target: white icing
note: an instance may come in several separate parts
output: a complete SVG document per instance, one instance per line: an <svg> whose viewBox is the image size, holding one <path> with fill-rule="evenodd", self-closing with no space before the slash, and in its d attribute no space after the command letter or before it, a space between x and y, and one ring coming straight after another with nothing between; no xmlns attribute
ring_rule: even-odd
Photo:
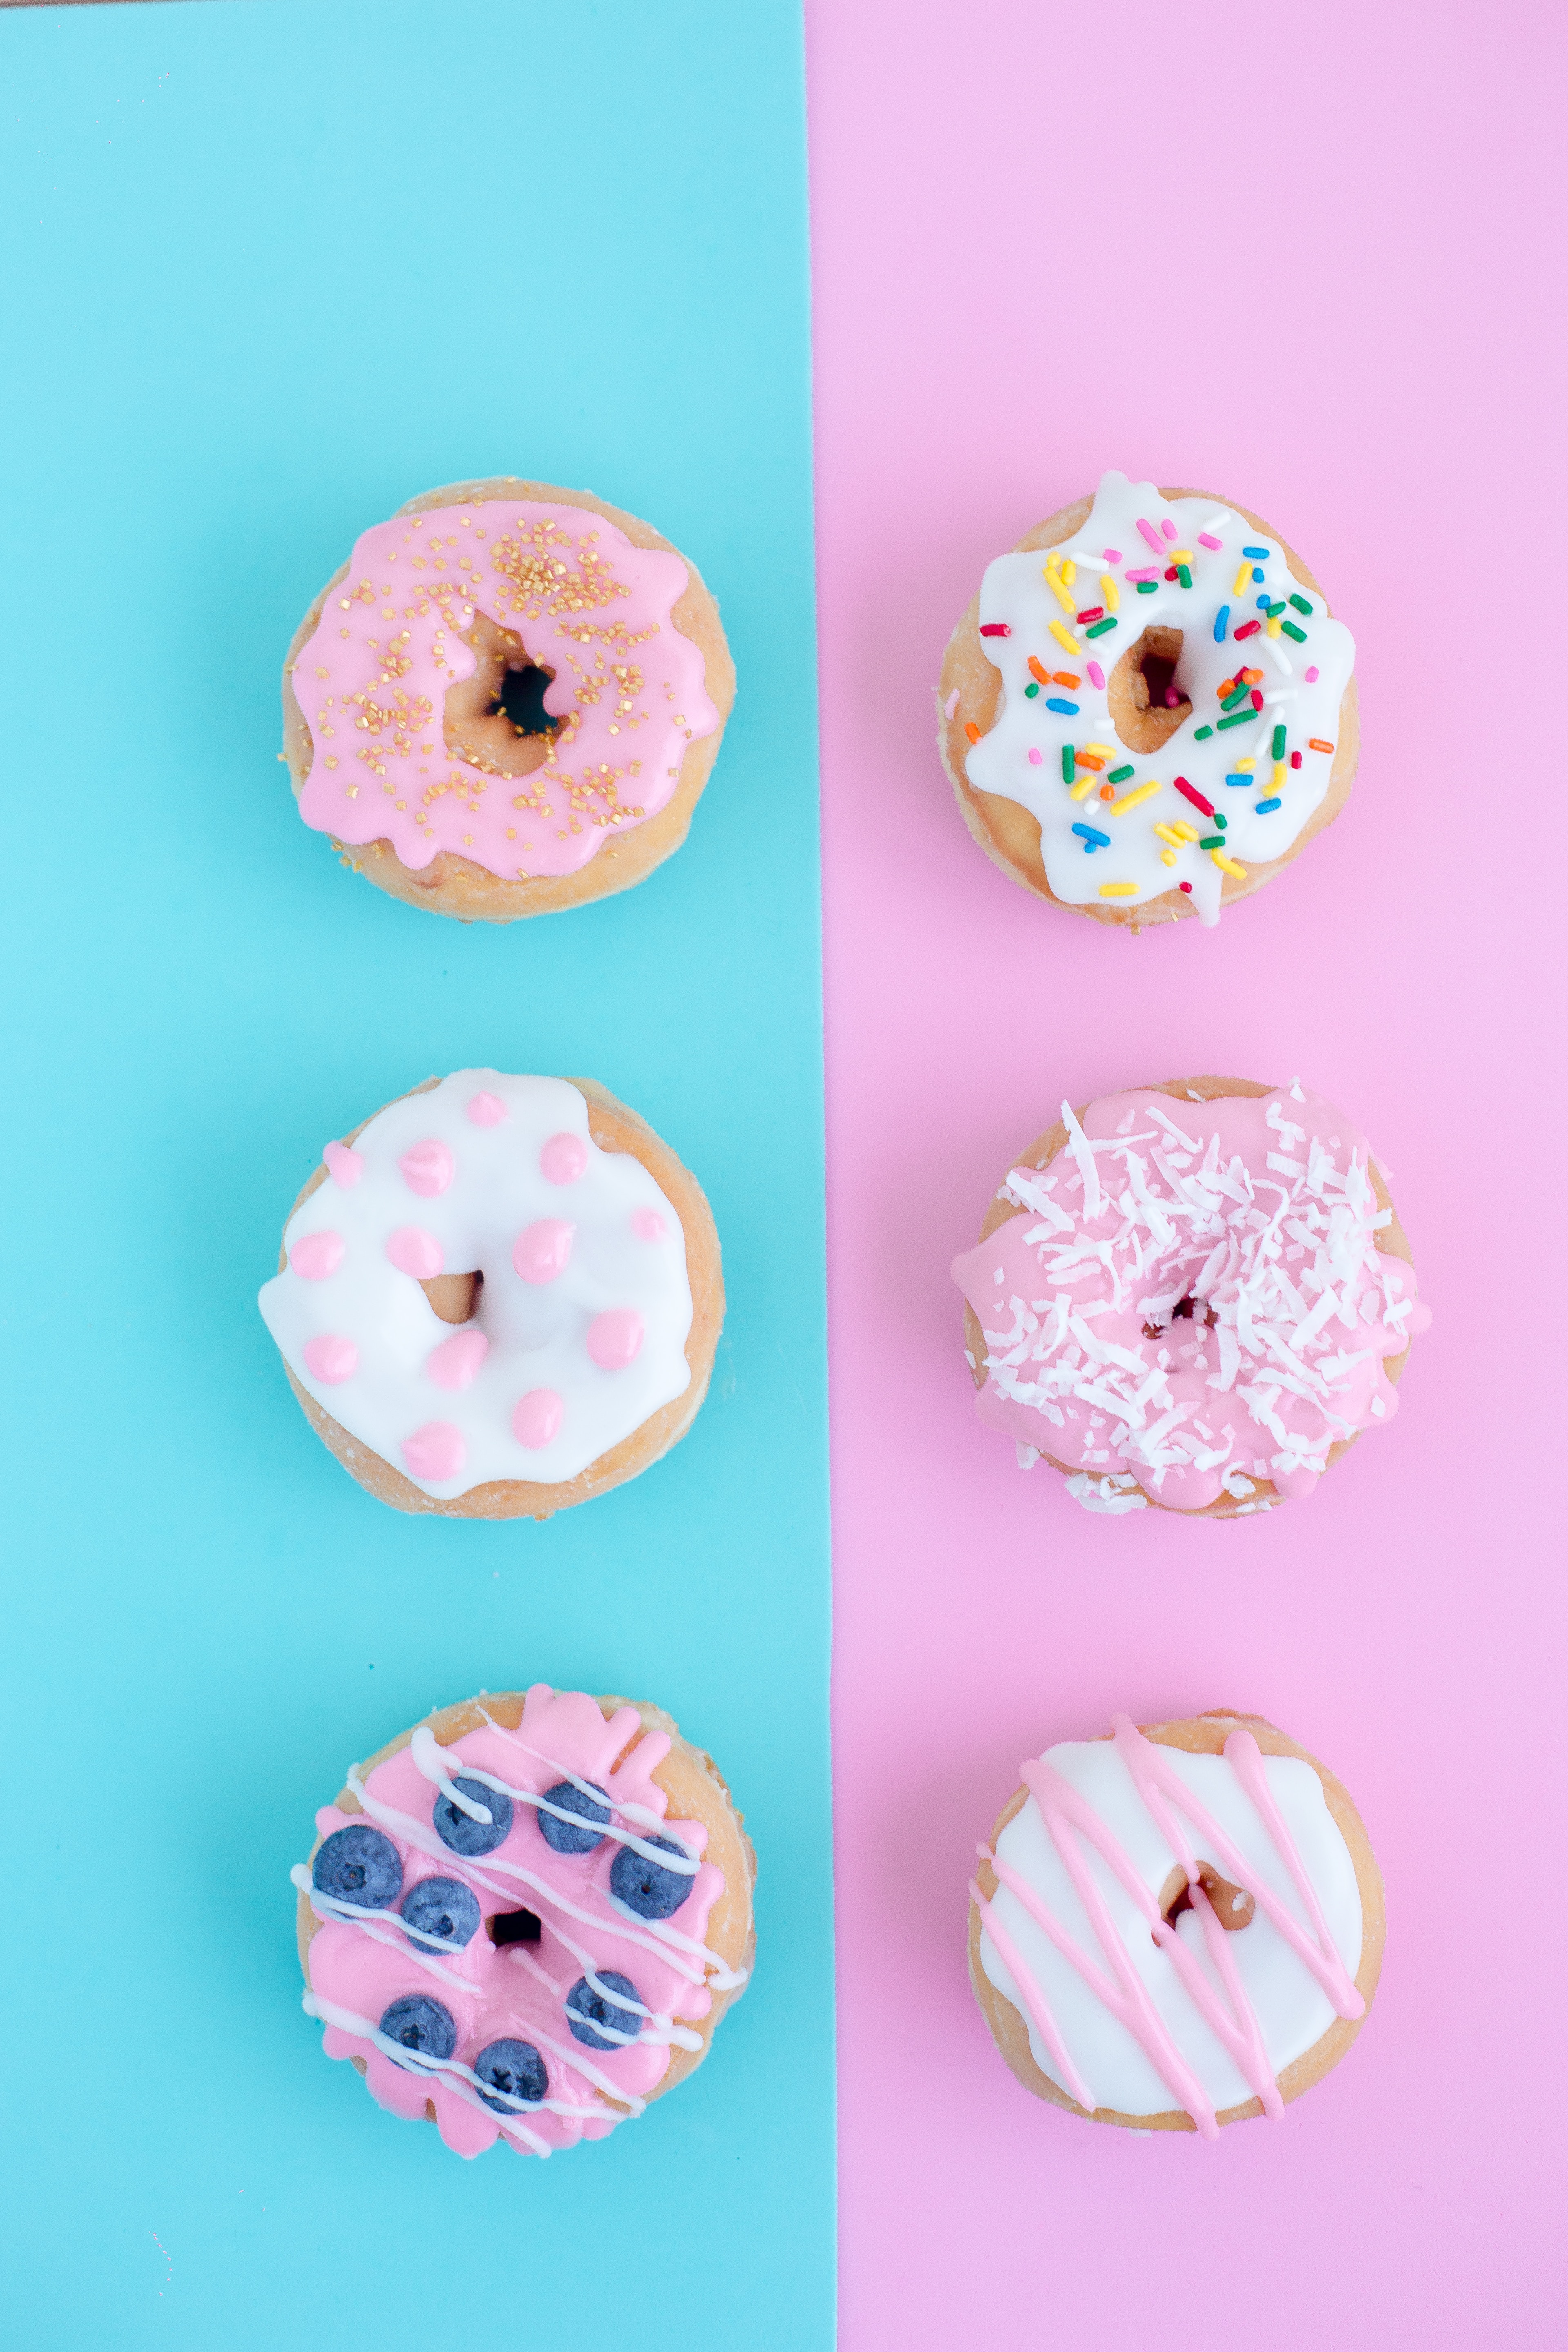
<svg viewBox="0 0 1568 2352"><path fill-rule="evenodd" d="M363 1169L347 1187L330 1175L291 1217L284 1239L290 1254L308 1234L336 1233L345 1244L340 1264L324 1279L305 1279L289 1265L261 1288L260 1311L297 1381L343 1428L433 1497L447 1500L493 1479L548 1484L570 1480L689 1386L684 1348L693 1317L680 1219L652 1176L632 1154L603 1152L590 1139L585 1097L565 1080L468 1070L389 1106L368 1123L354 1145ZM448 1273L480 1271L484 1277L472 1322L455 1328L437 1317L417 1280L389 1262L386 1244L405 1226L434 1235ZM548 1283L528 1282L513 1268L513 1244L531 1225L553 1218L575 1226L565 1268ZM645 1337L631 1363L606 1370L590 1358L585 1339L595 1317L627 1307L641 1315ZM414 1471L404 1445L432 1423L459 1431L467 1457L455 1475L438 1479ZM481 1333L489 1345L473 1380L460 1391L438 1385L427 1370L430 1356L461 1331ZM559 1429L544 1446L526 1446L513 1432L512 1412L525 1394L552 1390L563 1400ZM450 1182L434 1197L413 1190L398 1164L401 1157L431 1139L447 1147L455 1167ZM353 1342L359 1360L349 1379L325 1383L306 1364L309 1343L330 1335ZM588 1164L573 1182L551 1182L540 1167L543 1146L561 1134L581 1139ZM507 1116L487 1126L468 1117L468 1104L484 1093L504 1104Z"/></svg>
<svg viewBox="0 0 1568 2352"><path fill-rule="evenodd" d="M966 753L966 776L978 790L1015 800L1040 821L1042 858L1052 892L1066 904L1138 905L1190 881L1193 904L1205 923L1217 921L1225 876L1210 852L1165 841L1153 828L1186 826L1205 839L1223 829L1228 856L1241 866L1275 860L1292 845L1328 791L1332 756L1309 749L1311 739L1337 745L1341 703L1354 665L1352 636L1290 572L1279 542L1236 518L1210 519L1204 499L1163 499L1154 487L1112 471L1102 478L1090 516L1068 550L1005 554L987 566L980 595L980 625L1005 624L1011 635L981 636L982 649L1002 675L1003 697L994 725ZM1152 623L1183 632L1176 679L1194 705L1192 714L1156 754L1132 753L1121 745L1110 719L1106 688L1092 684L1091 660L1109 679L1117 661ZM1244 665L1290 679L1289 697L1221 731L1217 687ZM1108 604L1100 578L1110 573L1119 595L1114 627L1093 640L1061 603L1047 577L1047 556L1061 553L1076 569L1067 590L1079 611ZM1078 801L1063 777L1063 746L1105 745L1114 753ZM1112 769L1132 768L1116 785L1118 799L1157 779L1162 789L1119 816L1098 795ZM1305 645L1270 634L1258 597L1287 604L1281 621L1305 631ZM1228 820L1221 829L1173 789L1181 775ZM1077 689L1047 683L1031 697L1030 655L1047 671L1078 675ZM1235 588L1244 545L1268 550L1256 565L1264 580ZM1162 577L1175 549L1190 552L1191 590ZM1137 528L1139 520L1177 530L1158 558ZM1284 775L1277 781L1272 732L1285 725ZM1159 564L1154 593L1140 595L1133 574ZM1109 835L1110 846L1088 848L1075 823ZM1242 788L1225 782L1250 760L1256 782ZM1265 625L1238 645L1235 628L1255 618ZM1223 644L1215 640L1215 616L1231 607ZM1133 886L1113 899L1101 893L1107 882ZM1054 622L1076 643L1071 654L1051 631ZM1201 531L1222 541L1217 552L1198 543ZM1049 709L1052 698L1078 706L1072 713ZM1280 806L1258 815L1258 804L1278 797ZM1310 605L1310 616L1288 602L1293 594Z"/></svg>
<svg viewBox="0 0 1568 2352"><path fill-rule="evenodd" d="M1167 2112L1181 2104L1137 2038L1101 2001L1009 1888L999 1885L990 1907L1044 1995L1071 2061L1100 2106L1138 2116ZM1096 1846L1081 1836L1077 1846L1150 2000L1215 2110L1246 2104L1253 2091L1151 1934L1147 1919ZM1271 1754L1261 1759L1269 1790L1292 1838L1344 1968L1352 1979L1362 1958L1363 1913L1353 1862L1310 1763ZM1226 1937L1226 1950L1255 2011L1274 2076L1313 2046L1337 2015L1327 1992L1259 1906L1249 1925ZM1113 1741L1059 1743L1044 1759L1093 1807L1121 1844L1156 1903L1178 1859L1142 1798ZM1289 1870L1227 1759L1162 1747L1160 1754L1245 1857L1252 1882L1271 1891L1310 1937L1313 1927ZM1102 1947L1032 1794L995 1839L995 1854L1033 1889L1087 1957L1108 1970ZM1017 1984L984 1927L979 1948L984 1975L1028 2021L1031 2053L1042 2071L1061 2087L1061 2069L1043 2044ZM1229 2005L1195 1911L1186 1911L1173 1923L1223 2007ZM1190 1830L1204 1860L1202 1832Z"/></svg>

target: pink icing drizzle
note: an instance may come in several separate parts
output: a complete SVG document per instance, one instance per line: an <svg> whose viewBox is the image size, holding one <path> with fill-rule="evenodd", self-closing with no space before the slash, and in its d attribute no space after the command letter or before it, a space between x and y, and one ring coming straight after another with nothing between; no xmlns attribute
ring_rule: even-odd
<svg viewBox="0 0 1568 2352"><path fill-rule="evenodd" d="M311 1339L303 1349L303 1360L311 1375L328 1386L339 1384L353 1377L358 1366L358 1348L350 1339L337 1335L324 1334Z"/></svg>
<svg viewBox="0 0 1568 2352"><path fill-rule="evenodd" d="M645 1334L643 1317L634 1308L618 1308L599 1315L590 1326L585 1341L591 1359L603 1369L613 1370L625 1369L635 1360L642 1346Z"/></svg>
<svg viewBox="0 0 1568 2352"><path fill-rule="evenodd" d="M469 1386L479 1371L488 1351L489 1342L485 1333L477 1329L463 1329L434 1349L426 1362L426 1373L436 1385L451 1391L461 1391Z"/></svg>
<svg viewBox="0 0 1568 2352"><path fill-rule="evenodd" d="M476 1894L483 1919L531 1908L542 1924L537 1942L496 1945L482 1927L460 1954L440 1953L440 1978L419 1967L398 1925L379 1916L361 1923L313 1905L323 1919L308 1949L311 1998L373 2028L395 1998L421 1992L446 2005L458 2028L457 2065L468 2065L494 2040L526 2040L548 2065L547 2104L504 2117L480 2105L463 2075L400 2064L367 2033L328 2021L323 2044L330 2057L363 2059L367 2086L382 2106L414 2120L432 2103L443 2140L465 2158L480 2154L503 2135L519 2152L551 2152L604 2136L641 2105L666 2074L675 2020L701 2021L712 2007L708 1978L725 1990L743 1982L702 1948L710 1914L726 1884L717 1864L700 1861L689 1895L658 1932L615 1909L607 1894L610 1868L622 1841L611 1834L591 1853L558 1855L546 1843L523 1792L542 1793L566 1777L595 1785L610 1796L613 1831L673 1836L692 1856L701 1856L708 1836L701 1823L665 1819L668 1801L651 1775L670 1748L665 1733L640 1730L637 1710L623 1706L606 1720L591 1696L531 1687L515 1733L488 1724L434 1753L446 1774L488 1773L515 1793L512 1822L505 1841L487 1856L465 1860L440 1843L431 1820L437 1792L406 1747L375 1766L363 1783L365 1811L396 1847L404 1865L402 1899L421 1878L458 1878ZM647 2012L636 2042L592 2051L572 2037L563 2004L586 1968L626 1976ZM364 1817L327 1806L316 1817L322 1836Z"/></svg>
<svg viewBox="0 0 1568 2352"><path fill-rule="evenodd" d="M1227 1097L1200 1104L1136 1090L1090 1105L1081 1130L1064 1105L1069 1144L1045 1171L1014 1170L1008 1189L1027 1206L952 1265L954 1276L982 1321L989 1351L976 1410L986 1423L1075 1471L1134 1477L1155 1500L1194 1510L1217 1498L1226 1480L1268 1478L1287 1499L1310 1493L1334 1440L1393 1417L1398 1397L1383 1367L1430 1322L1408 1265L1374 1248L1388 1214L1376 1209L1363 1139L1321 1098L1279 1089L1263 1097Z"/></svg>
<svg viewBox="0 0 1568 2352"><path fill-rule="evenodd" d="M352 1189L361 1180L364 1164L363 1156L352 1148L335 1140L323 1147L322 1159L331 1181L342 1190Z"/></svg>
<svg viewBox="0 0 1568 2352"><path fill-rule="evenodd" d="M305 823L354 845L387 837L404 866L418 871L447 849L504 878L574 873L590 860L610 833L631 828L660 811L673 795L686 746L718 728L699 648L672 624L671 610L688 584L688 566L670 551L637 548L602 515L554 503L497 498L395 519L363 534L291 675L311 735L311 765L298 801ZM478 609L521 637L530 662L555 673L544 694L546 711L562 722L543 765L521 779L497 776L447 752L442 732L447 687L472 675L476 658L463 637Z"/></svg>
<svg viewBox="0 0 1568 2352"><path fill-rule="evenodd" d="M488 1091L480 1091L470 1099L467 1107L467 1116L474 1124L487 1128L500 1124L508 1116L506 1105L499 1097Z"/></svg>
<svg viewBox="0 0 1568 2352"><path fill-rule="evenodd" d="M1226 1996L1222 2002L1117 1836L1090 1803L1043 1759L1027 1760L1020 1769L1114 1973L1108 1979L1023 1877L984 1847L996 1874L1113 2015L1132 2033L1203 2136L1213 2139L1220 2129L1214 2108L1136 1970L1077 1840L1086 1838L1096 1847L1138 1906L1195 2006L1227 2050L1269 2118L1280 2118L1284 2105L1267 2057L1258 2021L1199 1875L1200 1861L1177 1816L1184 1815L1200 1833L1206 1859L1251 1895L1343 2019L1359 2019L1366 2006L1333 1945L1317 1895L1269 1790L1255 1736L1241 1726L1228 1736L1223 1752L1251 1798L1307 1908L1313 1932L1310 1937L1173 1769L1166 1750L1143 1738L1125 1714L1112 1717L1115 1746L1146 1806L1187 1877L1190 1899ZM1096 2102L1069 2060L1043 1990L975 1882L970 1889L984 1926L1075 2100L1091 2112Z"/></svg>
<svg viewBox="0 0 1568 2352"><path fill-rule="evenodd" d="M320 1230L300 1237L289 1251L289 1263L294 1272L302 1278L314 1281L327 1278L336 1272L343 1258L345 1245L342 1236L334 1231Z"/></svg>
<svg viewBox="0 0 1568 2352"><path fill-rule="evenodd" d="M400 1157L397 1165L410 1191L424 1198L437 1198L452 1182L455 1168L453 1155L446 1145L437 1139L427 1139L413 1146Z"/></svg>
<svg viewBox="0 0 1568 2352"><path fill-rule="evenodd" d="M418 1280L431 1279L440 1275L444 1265L444 1254L439 1241L424 1228L406 1225L395 1231L386 1243L385 1255L394 1266Z"/></svg>
<svg viewBox="0 0 1568 2352"><path fill-rule="evenodd" d="M516 1272L530 1284L545 1285L558 1278L568 1264L576 1229L570 1221L551 1218L536 1221L521 1234L513 1245L512 1261Z"/></svg>
<svg viewBox="0 0 1568 2352"><path fill-rule="evenodd" d="M467 1446L462 1433L450 1423L437 1421L424 1425L405 1441L401 1448L405 1465L416 1477L440 1484L459 1475L467 1457Z"/></svg>
<svg viewBox="0 0 1568 2352"><path fill-rule="evenodd" d="M531 1449L542 1448L552 1442L561 1425L564 1403L558 1392L546 1388L529 1391L516 1405L512 1417L513 1432L520 1443Z"/></svg>
<svg viewBox="0 0 1568 2352"><path fill-rule="evenodd" d="M541 1170L547 1181L558 1185L571 1184L582 1177L588 1165L587 1147L582 1138L571 1131L555 1134L544 1144L540 1156Z"/></svg>

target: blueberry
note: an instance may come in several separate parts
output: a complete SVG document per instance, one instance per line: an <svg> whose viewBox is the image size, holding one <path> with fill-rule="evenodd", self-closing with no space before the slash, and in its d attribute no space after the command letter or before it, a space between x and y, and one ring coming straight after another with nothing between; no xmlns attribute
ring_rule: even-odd
<svg viewBox="0 0 1568 2352"><path fill-rule="evenodd" d="M669 1870L625 1845L612 1865L609 1883L612 1895L642 1918L656 1920L667 1918L683 1904L692 1892L694 1874ZM689 1860L685 1849L670 1838L654 1837L645 1843Z"/></svg>
<svg viewBox="0 0 1568 2352"><path fill-rule="evenodd" d="M396 2000L384 2011L379 2027L382 2035L408 2050L432 2059L449 2059L455 2051L458 2038L455 2021L446 2006L426 1996L416 1994Z"/></svg>
<svg viewBox="0 0 1568 2352"><path fill-rule="evenodd" d="M403 1903L401 1916L413 1933L411 1939L428 1950L437 1947L426 1939L435 1938L438 1944L466 1946L472 1940L480 1924L480 1911L476 1896L464 1884L448 1878L434 1876L417 1882Z"/></svg>
<svg viewBox="0 0 1568 2352"><path fill-rule="evenodd" d="M489 1853L504 1842L511 1825L513 1808L510 1798L470 1778L456 1777L453 1786L466 1797L487 1809L491 1817L488 1823L476 1820L455 1805L446 1793L438 1794L434 1807L434 1825L444 1844L461 1856L475 1857Z"/></svg>
<svg viewBox="0 0 1568 2352"><path fill-rule="evenodd" d="M601 1803L569 1781L559 1781L543 1792L544 1801L580 1817L585 1823L607 1824L611 1818L607 1791L590 1783ZM594 1850L604 1842L597 1830L579 1828L540 1808L535 1816L546 1843L558 1853L584 1853Z"/></svg>
<svg viewBox="0 0 1568 2352"><path fill-rule="evenodd" d="M354 1823L331 1833L323 1841L312 1863L312 1884L316 1890L342 1903L369 1909L385 1909L395 1906L402 1885L402 1864L396 1847L382 1832L367 1824Z"/></svg>
<svg viewBox="0 0 1568 2352"><path fill-rule="evenodd" d="M503 2097L493 2098L479 2093L485 2105L501 2114L515 2112L508 2104L509 2099L538 2103L545 2097L548 2078L545 2063L537 2049L528 2042L504 2038L489 2044L474 2061L474 2072Z"/></svg>
<svg viewBox="0 0 1568 2352"><path fill-rule="evenodd" d="M643 2021L637 2011L622 2008L592 1990L585 1977L578 1979L567 1997L565 2007L570 2030L574 2039L592 2050L607 2051L624 2046L619 2042L606 2038L595 2028L605 2027L614 2034L635 2038ZM598 1982L638 2003L641 1999L635 1985L623 1973L597 1970Z"/></svg>

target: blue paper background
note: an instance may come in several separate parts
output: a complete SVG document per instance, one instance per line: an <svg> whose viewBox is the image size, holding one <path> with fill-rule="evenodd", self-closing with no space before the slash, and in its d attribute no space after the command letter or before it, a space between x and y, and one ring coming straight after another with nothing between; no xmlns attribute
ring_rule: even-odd
<svg viewBox="0 0 1568 2352"><path fill-rule="evenodd" d="M819 1016L805 210L800 29L791 0L555 6L267 2L5 13L7 406L6 851L10 1527L4 2146L7 2320L17 2341L246 2348L295 2341L814 2347L831 2340L832 2054ZM721 1760L761 1853L759 1974L695 2081L604 2146L542 2165L495 2153L471 2166L378 2110L300 2011L289 1872L345 1767L437 1703L533 1678L655 1697ZM710 1398L689 1439L641 1481L543 1528L412 1522L364 1497L307 1430L254 1307L286 1210L323 1142L426 1074L471 1064L595 1074L650 1118L709 1189L723 1239L731 1307ZM503 470L586 487L647 517L692 554L721 597L742 680L732 727L687 848L647 885L588 910L501 930L458 928L382 898L299 824L278 761L278 667L294 621L362 528L426 486Z"/></svg>

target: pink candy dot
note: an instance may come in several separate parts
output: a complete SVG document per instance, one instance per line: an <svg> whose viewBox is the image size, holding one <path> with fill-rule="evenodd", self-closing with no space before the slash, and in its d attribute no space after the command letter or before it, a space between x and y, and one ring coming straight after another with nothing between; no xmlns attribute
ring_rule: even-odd
<svg viewBox="0 0 1568 2352"><path fill-rule="evenodd" d="M1310 684L1316 682L1320 675L1319 669L1315 665L1307 668L1304 675L1306 682Z"/></svg>
<svg viewBox="0 0 1568 2352"><path fill-rule="evenodd" d="M493 1127L502 1122L508 1116L507 1107L501 1099L490 1092L481 1091L471 1098L467 1107L467 1114L471 1122L484 1128Z"/></svg>
<svg viewBox="0 0 1568 2352"><path fill-rule="evenodd" d="M540 1167L546 1180L558 1186L574 1182L582 1177L588 1165L587 1146L581 1138L570 1132L561 1132L551 1138L542 1148L540 1157Z"/></svg>
<svg viewBox="0 0 1568 2352"><path fill-rule="evenodd" d="M440 1275L444 1265L444 1251L437 1239L426 1230L416 1226L406 1226L395 1231L385 1244L385 1255L397 1269L419 1280L431 1279Z"/></svg>
<svg viewBox="0 0 1568 2352"><path fill-rule="evenodd" d="M416 1478L441 1484L459 1475L466 1461L466 1443L460 1431L448 1423L433 1422L424 1425L404 1443L401 1449L405 1466Z"/></svg>
<svg viewBox="0 0 1568 2352"><path fill-rule="evenodd" d="M1043 764L1043 755L1037 748L1030 748L1028 754L1029 764L1037 765Z"/></svg>
<svg viewBox="0 0 1568 2352"><path fill-rule="evenodd" d="M334 1335L320 1335L310 1340L303 1349L303 1359L307 1369L315 1379L327 1385L334 1385L349 1380L357 1369L359 1358L356 1345L345 1337Z"/></svg>
<svg viewBox="0 0 1568 2352"><path fill-rule="evenodd" d="M632 1229L637 1237L646 1242L655 1243L664 1240L668 1234L668 1228L663 1218L657 1210L645 1206L635 1211L631 1220Z"/></svg>
<svg viewBox="0 0 1568 2352"><path fill-rule="evenodd" d="M586 1347L591 1359L603 1369L615 1371L628 1367L641 1349L645 1333L643 1318L636 1309L619 1307L596 1317L587 1331Z"/></svg>
<svg viewBox="0 0 1568 2352"><path fill-rule="evenodd" d="M322 1230L302 1236L289 1250L289 1263L293 1271L304 1279L320 1280L329 1277L337 1270L344 1255L345 1244L342 1234L329 1230Z"/></svg>
<svg viewBox="0 0 1568 2352"><path fill-rule="evenodd" d="M489 1342L484 1333L477 1330L461 1330L437 1347L426 1360L426 1374L438 1388L459 1392L468 1387L479 1371L488 1351Z"/></svg>
<svg viewBox="0 0 1568 2352"><path fill-rule="evenodd" d="M558 1219L542 1219L530 1225L518 1238L511 1252L515 1271L526 1281L539 1286L558 1279L569 1261L576 1228L573 1223Z"/></svg>
<svg viewBox="0 0 1568 2352"><path fill-rule="evenodd" d="M546 1388L529 1392L517 1403L512 1415L512 1426L515 1436L522 1445L534 1449L543 1448L552 1441L560 1427L563 1410L563 1400L557 1392Z"/></svg>
<svg viewBox="0 0 1568 2352"><path fill-rule="evenodd" d="M363 1155L339 1141L330 1141L323 1149L322 1159L332 1181L341 1189L349 1190L361 1180L364 1164Z"/></svg>
<svg viewBox="0 0 1568 2352"><path fill-rule="evenodd" d="M413 1146L399 1158L398 1166L410 1190L423 1198L434 1198L445 1192L452 1181L455 1167L452 1154L444 1143L435 1139L427 1139Z"/></svg>

